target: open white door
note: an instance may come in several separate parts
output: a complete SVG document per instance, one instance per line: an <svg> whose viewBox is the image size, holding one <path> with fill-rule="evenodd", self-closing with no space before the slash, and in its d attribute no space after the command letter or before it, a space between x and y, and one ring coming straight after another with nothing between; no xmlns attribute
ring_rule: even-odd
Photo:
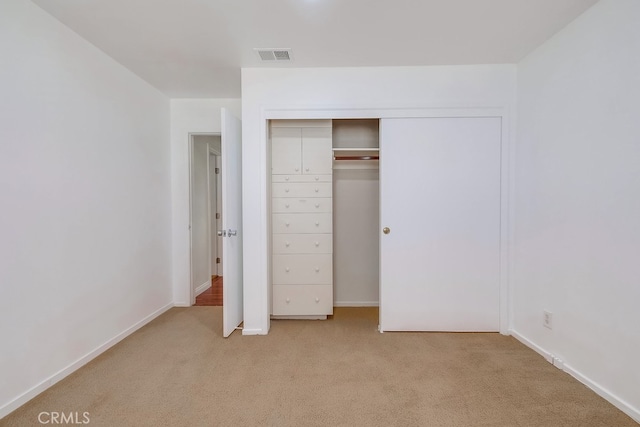
<svg viewBox="0 0 640 427"><path fill-rule="evenodd" d="M500 189L501 119L493 117L472 118L434 118L382 119L381 124L380 188L381 223L380 258L380 331L498 331L500 307Z"/></svg>
<svg viewBox="0 0 640 427"><path fill-rule="evenodd" d="M222 125L221 130L222 164L221 176L222 184L222 235L224 260L223 265L223 337L228 337L243 320L242 234L241 173L241 126L240 121L223 108L221 114Z"/></svg>

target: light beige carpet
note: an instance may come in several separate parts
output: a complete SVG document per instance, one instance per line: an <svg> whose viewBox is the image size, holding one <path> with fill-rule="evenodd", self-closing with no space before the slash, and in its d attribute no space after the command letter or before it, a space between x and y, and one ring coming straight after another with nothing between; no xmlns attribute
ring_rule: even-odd
<svg viewBox="0 0 640 427"><path fill-rule="evenodd" d="M221 338L221 307L193 307L172 309L81 369L0 421L3 426L37 426L40 411L89 412L90 426L463 426L604 426L609 427L638 426L634 421L571 377L553 367L541 357L512 338L495 334L399 333L377 333L377 308L336 309L334 318L326 321L273 321L269 336L246 337L237 332L227 339Z"/></svg>

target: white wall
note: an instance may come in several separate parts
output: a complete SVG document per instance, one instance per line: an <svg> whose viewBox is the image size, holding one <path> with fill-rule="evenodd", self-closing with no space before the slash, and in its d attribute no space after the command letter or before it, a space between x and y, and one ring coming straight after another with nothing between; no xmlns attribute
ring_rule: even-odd
<svg viewBox="0 0 640 427"><path fill-rule="evenodd" d="M0 338L0 418L74 370L172 305L171 278L169 100L123 67L30 2L22 0L3 0L0 4L0 201Z"/></svg>
<svg viewBox="0 0 640 427"><path fill-rule="evenodd" d="M221 133L221 108L227 108L235 117L240 117L240 99L172 99L171 104L171 177L172 199L172 231L173 251L172 255L173 281L173 296L175 304L179 306L190 306L190 249L189 216L189 134Z"/></svg>
<svg viewBox="0 0 640 427"><path fill-rule="evenodd" d="M244 281L244 334L267 334L269 327L268 286L268 236L267 185L265 111L281 108L284 116L290 111L304 112L310 109L342 110L342 118L348 118L349 109L364 109L454 108L499 107L508 111L514 104L516 74L514 65L482 65L474 66L347 68L265 69L242 69L243 171ZM323 118L321 112L314 118ZM292 115L283 118L300 118Z"/></svg>
<svg viewBox="0 0 640 427"><path fill-rule="evenodd" d="M192 224L191 237L192 259L192 283L194 296L211 285L211 261L210 257L211 245L211 229L209 221L210 198L209 187L209 146L207 142L200 141L198 137L194 137L192 150L191 179L191 218Z"/></svg>
<svg viewBox="0 0 640 427"><path fill-rule="evenodd" d="M521 62L518 67L519 118L516 157L516 214L513 312L515 333L544 354L562 359L566 369L640 421L640 311L637 306L640 299L640 27L640 3L636 0L602 0ZM542 327L543 309L553 312L553 330Z"/></svg>

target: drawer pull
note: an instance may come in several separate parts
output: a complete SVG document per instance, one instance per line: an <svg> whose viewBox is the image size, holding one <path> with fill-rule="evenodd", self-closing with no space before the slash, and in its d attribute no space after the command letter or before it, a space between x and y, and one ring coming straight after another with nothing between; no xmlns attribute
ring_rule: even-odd
<svg viewBox="0 0 640 427"><path fill-rule="evenodd" d="M318 181L319 179L318 175L317 177L316 175L315 180Z"/></svg>
<svg viewBox="0 0 640 427"><path fill-rule="evenodd" d="M316 304L317 302L318 304L320 300L317 296L315 299Z"/></svg>
<svg viewBox="0 0 640 427"><path fill-rule="evenodd" d="M309 168L308 167L305 169L308 173L309 172Z"/></svg>
<svg viewBox="0 0 640 427"><path fill-rule="evenodd" d="M319 243L317 240L315 243L316 248L317 247L319 247Z"/></svg>
<svg viewBox="0 0 640 427"><path fill-rule="evenodd" d="M285 191L287 194L289 192L289 188L286 188Z"/></svg>
<svg viewBox="0 0 640 427"><path fill-rule="evenodd" d="M316 267L315 270L317 272L321 271L320 270L319 267Z"/></svg>
<svg viewBox="0 0 640 427"><path fill-rule="evenodd" d="M285 207L288 208L291 206L287 203L286 205L285 203Z"/></svg>
<svg viewBox="0 0 640 427"><path fill-rule="evenodd" d="M289 181L289 177L287 177L289 176L285 177L285 181Z"/></svg>
<svg viewBox="0 0 640 427"><path fill-rule="evenodd" d="M298 172L299 170L299 168L295 168L295 171Z"/></svg>
<svg viewBox="0 0 640 427"><path fill-rule="evenodd" d="M318 204L317 202L315 205L316 208L319 208L320 206L319 202Z"/></svg>
<svg viewBox="0 0 640 427"><path fill-rule="evenodd" d="M290 270L289 266L288 268L287 266L285 269L286 272L289 272Z"/></svg>
<svg viewBox="0 0 640 427"><path fill-rule="evenodd" d="M290 302L290 298L286 298L286 300L285 300L288 305Z"/></svg>
<svg viewBox="0 0 640 427"><path fill-rule="evenodd" d="M319 192L319 188L315 188L315 192L318 193Z"/></svg>
<svg viewBox="0 0 640 427"><path fill-rule="evenodd" d="M285 244L286 247L289 247L290 246L290 242L286 241Z"/></svg>
<svg viewBox="0 0 640 427"><path fill-rule="evenodd" d="M317 220L315 223L316 226L319 226L319 222Z"/></svg>
<svg viewBox="0 0 640 427"><path fill-rule="evenodd" d="M290 223L289 222L285 222L285 226L288 227L289 227Z"/></svg>

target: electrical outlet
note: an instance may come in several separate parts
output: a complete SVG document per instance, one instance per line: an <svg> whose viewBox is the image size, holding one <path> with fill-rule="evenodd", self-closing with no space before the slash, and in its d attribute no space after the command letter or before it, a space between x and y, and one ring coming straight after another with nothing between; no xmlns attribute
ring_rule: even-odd
<svg viewBox="0 0 640 427"><path fill-rule="evenodd" d="M547 329L552 329L552 324L553 316L551 312L544 310L543 313L543 326L549 328Z"/></svg>

